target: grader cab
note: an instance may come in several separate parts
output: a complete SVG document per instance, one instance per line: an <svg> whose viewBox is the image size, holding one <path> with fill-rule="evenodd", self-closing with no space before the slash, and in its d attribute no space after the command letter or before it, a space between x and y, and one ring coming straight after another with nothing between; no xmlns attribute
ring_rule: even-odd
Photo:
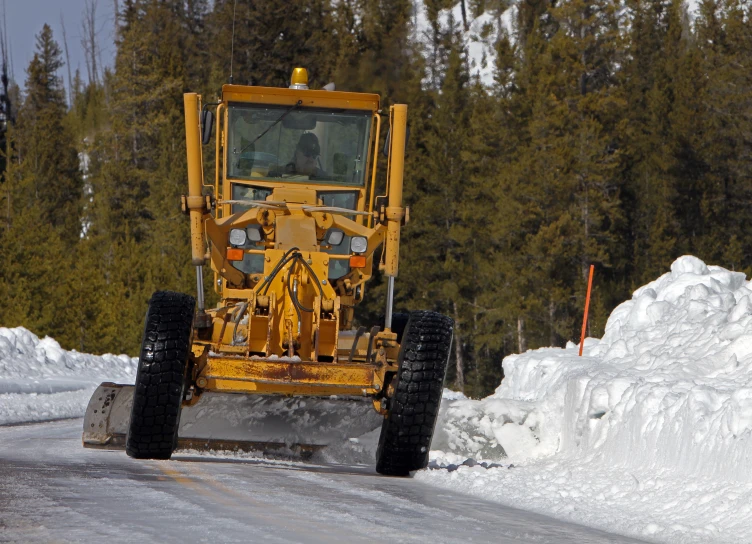
<svg viewBox="0 0 752 544"><path fill-rule="evenodd" d="M289 88L224 85L219 103L205 104L197 93L184 94L189 191L181 203L190 220L192 261L197 273L197 297L166 291L156 292L149 302L135 386L103 383L92 397L85 417L83 440L86 447L123 448L134 458L167 459L177 447L265 449L282 445L310 451L381 427L375 467L381 474L400 475L425 467L438 411L454 327L451 319L428 310L394 315L392 305L399 256L400 230L409 217L402 203L407 106L396 103L382 119L379 95L308 89L306 70L296 67ZM388 279L384 322L356 326L354 307L364 299L380 247L378 267ZM388 162L385 194L377 196L376 183L380 136L385 127ZM216 118L214 178L207 184L201 146L210 144ZM220 302L214 309L205 306L204 273L208 263Z"/></svg>

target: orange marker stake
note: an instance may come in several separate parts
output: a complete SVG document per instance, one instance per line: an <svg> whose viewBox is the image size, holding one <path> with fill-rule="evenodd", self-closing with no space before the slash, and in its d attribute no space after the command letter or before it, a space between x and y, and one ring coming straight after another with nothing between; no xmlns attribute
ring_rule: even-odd
<svg viewBox="0 0 752 544"><path fill-rule="evenodd" d="M590 264L588 284L585 307L583 319L580 347L579 350L579 356L582 356L586 331L590 300L592 283L594 271L594 265Z"/></svg>

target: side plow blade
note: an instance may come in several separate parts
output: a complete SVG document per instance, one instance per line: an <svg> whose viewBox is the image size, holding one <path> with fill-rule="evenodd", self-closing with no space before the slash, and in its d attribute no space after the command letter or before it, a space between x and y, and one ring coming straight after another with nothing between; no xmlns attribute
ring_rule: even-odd
<svg viewBox="0 0 752 544"><path fill-rule="evenodd" d="M291 397L204 392L195 404L182 407L178 435L178 450L197 450L266 451L287 448L307 455L329 445L361 436L380 427L384 419L373 408L370 397ZM106 382L101 384L91 397L84 416L83 447L120 450L124 449L129 425L134 386Z"/></svg>

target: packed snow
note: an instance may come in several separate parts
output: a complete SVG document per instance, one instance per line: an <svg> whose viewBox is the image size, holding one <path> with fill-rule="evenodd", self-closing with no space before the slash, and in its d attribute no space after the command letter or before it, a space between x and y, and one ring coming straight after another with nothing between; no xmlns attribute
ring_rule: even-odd
<svg viewBox="0 0 752 544"><path fill-rule="evenodd" d="M121 381L132 383L135 378L137 359L122 355L118 356L110 355L98 356L63 350L56 341L48 337L41 339L26 329L21 327L11 329L0 327L0 425L78 417L82 417L92 392L101 381Z"/></svg>
<svg viewBox="0 0 752 544"><path fill-rule="evenodd" d="M503 362L505 378L494 394L482 400L445 397L431 453L432 469L416 475L423 481L498 500L503 503L658 542L752 542L752 287L743 274L708 265L687 255L674 262L669 272L637 291L611 313L602 339L587 338L582 358L578 356L578 346L570 343L565 349L546 348L507 357ZM487 469L469 464L495 462L504 467Z"/></svg>
<svg viewBox="0 0 752 544"><path fill-rule="evenodd" d="M708 265L687 255L674 262L670 271L637 291L611 314L602 339L587 338L582 358L576 345L540 349L504 358L505 377L495 393L480 401L446 389L427 470L416 473L417 480L533 511L654 542L683 543L752 543L752 285L743 274ZM0 423L14 423L80 416L95 385L102 380L133 383L137 360L124 356L95 356L65 351L51 338L40 339L25 329L0 329ZM350 437L318 452L312 462L373 465L379 427L362 435Z"/></svg>

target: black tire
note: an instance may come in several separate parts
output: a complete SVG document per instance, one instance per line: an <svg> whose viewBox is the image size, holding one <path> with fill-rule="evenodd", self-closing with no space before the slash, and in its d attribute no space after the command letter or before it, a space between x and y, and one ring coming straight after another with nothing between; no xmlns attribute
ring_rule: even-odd
<svg viewBox="0 0 752 544"><path fill-rule="evenodd" d="M410 313L400 350L398 374L395 378L394 394L389 403L388 412L382 426L377 453L376 471L381 474L393 476L407 476L410 472L427 467L430 446L439 410L445 375L450 353L453 334L453 320L436 312L418 311Z"/></svg>
<svg viewBox="0 0 752 544"><path fill-rule="evenodd" d="M131 457L143 459L169 459L176 446L181 409L187 378L187 371L192 339L195 299L189 295L167 291L160 291L153 294L150 300L146 319L136 379L132 411L126 443L126 453Z"/></svg>

